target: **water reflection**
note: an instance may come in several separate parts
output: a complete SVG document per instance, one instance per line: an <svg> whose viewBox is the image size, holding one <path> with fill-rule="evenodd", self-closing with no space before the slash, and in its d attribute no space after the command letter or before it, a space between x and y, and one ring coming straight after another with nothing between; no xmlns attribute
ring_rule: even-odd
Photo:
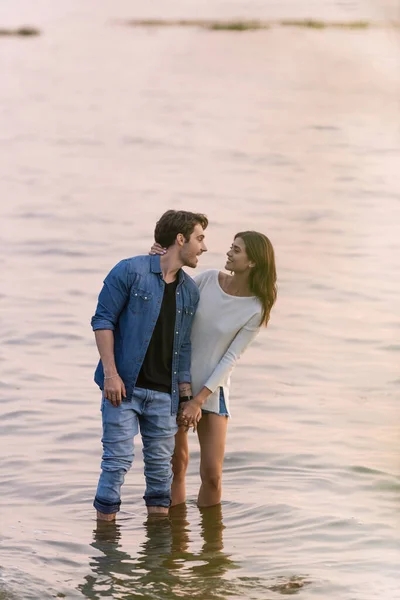
<svg viewBox="0 0 400 600"><path fill-rule="evenodd" d="M203 543L200 551L190 552L190 544L198 546L196 537L187 519L187 509L184 504L171 510L168 518L150 518L144 523L146 539L134 556L122 549L123 525L99 522L94 530L92 546L103 553L92 557L91 564L92 572L78 588L85 597L93 599L102 598L125 599L140 598L144 600L173 599L192 596L200 600L222 600L232 593L232 582L225 580L224 575L227 571L238 567L223 550L223 522L221 506L200 510L200 533Z"/></svg>

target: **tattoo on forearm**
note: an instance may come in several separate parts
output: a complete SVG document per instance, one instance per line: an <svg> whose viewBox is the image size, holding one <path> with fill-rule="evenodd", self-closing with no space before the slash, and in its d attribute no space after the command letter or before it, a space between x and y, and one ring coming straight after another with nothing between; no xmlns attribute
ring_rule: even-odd
<svg viewBox="0 0 400 600"><path fill-rule="evenodd" d="M179 386L179 395L182 396L190 396L192 395L192 391L191 384L189 383L180 383Z"/></svg>

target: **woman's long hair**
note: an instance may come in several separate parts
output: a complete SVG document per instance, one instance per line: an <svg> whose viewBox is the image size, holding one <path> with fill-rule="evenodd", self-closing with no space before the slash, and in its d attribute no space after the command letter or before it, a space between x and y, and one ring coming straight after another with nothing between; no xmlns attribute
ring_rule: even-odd
<svg viewBox="0 0 400 600"><path fill-rule="evenodd" d="M267 326L270 316L271 310L276 300L277 296L275 255L273 247L268 237L261 233L254 231L244 231L236 234L235 239L239 237L243 240L249 260L256 265L250 269L249 280L249 286L250 290L260 301L262 305L262 314L260 324Z"/></svg>

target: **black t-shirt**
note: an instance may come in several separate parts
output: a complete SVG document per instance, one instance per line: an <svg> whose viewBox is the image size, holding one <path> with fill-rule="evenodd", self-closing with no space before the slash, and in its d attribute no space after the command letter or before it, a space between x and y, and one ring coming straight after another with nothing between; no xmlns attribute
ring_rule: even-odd
<svg viewBox="0 0 400 600"><path fill-rule="evenodd" d="M172 377L172 368L173 348L176 313L176 288L179 281L178 275L174 282L165 284L163 299L160 310L159 316L152 335L143 363L136 382L137 387L154 390L162 392L171 393Z"/></svg>

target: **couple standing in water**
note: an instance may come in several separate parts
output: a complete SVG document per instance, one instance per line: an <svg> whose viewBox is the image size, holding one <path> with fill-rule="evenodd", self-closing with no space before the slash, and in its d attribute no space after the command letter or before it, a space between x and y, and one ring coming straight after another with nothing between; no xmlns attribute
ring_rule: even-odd
<svg viewBox="0 0 400 600"><path fill-rule="evenodd" d="M185 477L189 458L187 434L190 428L197 430L200 446L200 466L201 484L197 505L204 507L216 505L221 501L222 473L229 408L230 375L239 357L267 323L276 297L276 271L273 247L265 235L252 231L237 233L228 252L225 267L232 275L212 269L190 278L182 267L196 267L200 255L206 251L205 236L208 220L204 214L169 210L157 222L154 235L156 241L151 254L126 259L117 264L106 277L92 322L100 357L94 378L102 391L103 452L100 476L94 503L99 520L113 521L121 505L120 490L134 457L134 437L141 430L146 488L144 498L149 515L167 515L170 507L184 502L186 498Z"/></svg>

